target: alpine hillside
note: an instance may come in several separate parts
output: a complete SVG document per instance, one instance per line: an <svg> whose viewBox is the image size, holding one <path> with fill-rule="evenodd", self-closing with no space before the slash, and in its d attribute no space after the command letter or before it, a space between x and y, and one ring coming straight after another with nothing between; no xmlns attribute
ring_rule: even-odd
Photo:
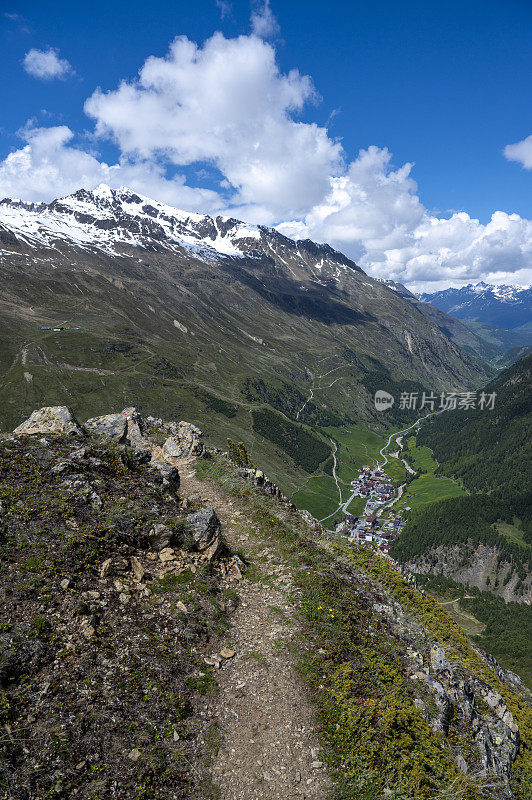
<svg viewBox="0 0 532 800"><path fill-rule="evenodd" d="M131 407L80 423L66 406L37 409L11 434L0 434L0 595L3 611L0 633L0 721L4 732L0 749L0 792L4 798L107 800L247 800L251 798L314 800L381 800L527 800L532 770L530 693L518 677L469 640L440 604L418 589L414 580L388 557L330 534L307 514L298 511L258 469L238 467L230 455L209 446L196 426L143 416Z"/></svg>
<svg viewBox="0 0 532 800"><path fill-rule="evenodd" d="M201 423L220 446L228 436L243 441L288 494L333 453L331 442L317 427L375 420L372 396L378 387L396 394L407 389L469 389L484 383L494 373L477 355L484 344L465 325L423 303L413 304L382 283L367 276L356 264L327 245L289 239L275 230L230 219L182 212L124 189L112 190L103 184L93 191L82 190L46 205L7 200L0 202L0 271L3 289L0 306L2 428L10 428L43 403L70 404L83 416L131 403L174 418L185 409L188 419ZM385 425L402 419L397 407L386 415ZM284 425L282 442L276 431Z"/></svg>
<svg viewBox="0 0 532 800"><path fill-rule="evenodd" d="M502 374L485 389L496 394L494 410L487 413L479 409L451 411L433 418L422 426L418 438L419 443L431 448L440 465L441 472L459 480L471 494L432 503L413 511L403 534L391 551L415 572L439 575L496 594L506 600L532 604L532 573L530 567L532 551L531 481L532 477L532 446L530 435L532 416L530 389L532 374L532 356L527 356Z"/></svg>

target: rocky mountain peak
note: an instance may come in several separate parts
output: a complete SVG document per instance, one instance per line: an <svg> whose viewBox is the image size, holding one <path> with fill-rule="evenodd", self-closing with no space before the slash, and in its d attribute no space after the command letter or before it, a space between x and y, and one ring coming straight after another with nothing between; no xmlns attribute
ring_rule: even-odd
<svg viewBox="0 0 532 800"><path fill-rule="evenodd" d="M104 183L92 190L80 189L72 194L46 204L25 203L19 200L4 199L0 204L0 225L32 249L54 246L59 242L63 245L92 250L96 248L113 254L123 252L125 248L165 249L183 254L188 253L206 262L228 258L265 258L271 261L279 257L283 264L288 258L297 262L298 266L310 271L318 281L339 274L339 270L346 269L362 272L351 260L328 245L306 240L296 241L285 236L273 228L249 224L237 219L221 215L212 216L181 210L139 194L123 186L114 190Z"/></svg>

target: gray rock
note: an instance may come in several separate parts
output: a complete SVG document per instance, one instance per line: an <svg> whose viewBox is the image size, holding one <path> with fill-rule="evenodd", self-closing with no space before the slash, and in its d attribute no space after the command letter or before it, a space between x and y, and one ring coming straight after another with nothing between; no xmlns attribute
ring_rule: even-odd
<svg viewBox="0 0 532 800"><path fill-rule="evenodd" d="M163 454L165 458L183 458L200 456L204 449L204 445L202 439L202 432L195 426L182 420L175 428L172 436L167 439L163 446Z"/></svg>
<svg viewBox="0 0 532 800"><path fill-rule="evenodd" d="M55 406L51 407L44 407L33 412L27 420L22 423L14 430L14 434L32 435L35 434L77 434L82 433L82 429L70 408L65 406Z"/></svg>
<svg viewBox="0 0 532 800"><path fill-rule="evenodd" d="M89 419L85 422L85 428L89 431L103 437L107 440L122 441L125 437L127 426L127 419L123 413L115 413L96 417Z"/></svg>
<svg viewBox="0 0 532 800"><path fill-rule="evenodd" d="M130 561L133 574L136 581L139 582L141 581L145 573L145 571L137 557L131 555Z"/></svg>
<svg viewBox="0 0 532 800"><path fill-rule="evenodd" d="M157 551L161 551L170 546L173 536L172 530L167 525L160 523L156 523L150 530L148 536L151 548Z"/></svg>
<svg viewBox="0 0 532 800"><path fill-rule="evenodd" d="M150 482L162 491L172 493L178 492L180 482L180 478L178 469L164 461L155 460L150 462L147 466L148 473Z"/></svg>
<svg viewBox="0 0 532 800"><path fill-rule="evenodd" d="M115 413L92 418L86 421L85 426L87 430L98 435L103 437L108 441L115 441L121 443L130 445L135 451L150 451L149 442L144 436L145 427L144 422L134 407L128 407L119 413Z"/></svg>
<svg viewBox="0 0 532 800"><path fill-rule="evenodd" d="M221 524L213 508L207 507L188 516L185 523L187 532L191 535L195 549L207 556L209 560L216 558L220 553L223 547L221 536Z"/></svg>

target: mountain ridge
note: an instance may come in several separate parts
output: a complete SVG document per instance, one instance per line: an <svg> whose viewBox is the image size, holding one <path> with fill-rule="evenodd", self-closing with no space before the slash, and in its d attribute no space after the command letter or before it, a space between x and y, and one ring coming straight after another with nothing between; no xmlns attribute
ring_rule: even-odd
<svg viewBox="0 0 532 800"><path fill-rule="evenodd" d="M128 401L161 415L180 415L183 407L192 421L201 419L208 406L213 435L221 447L228 436L256 451L269 472L290 495L308 474L294 458L299 449L283 450L253 411L264 404L273 410L272 425L284 415L295 440L306 425L330 450L332 442L315 428L368 420L384 427L399 419L397 407L379 418L373 403L373 393L380 387L399 394L402 389L471 389L494 373L477 354L484 344L461 323L421 303L411 303L363 272L356 264L327 245L289 239L273 229L251 226L237 221L180 212L130 192L101 188L97 194L83 190L47 205L31 206L5 201L0 206L0 274L5 289L0 302L0 363L3 373L1 425L11 427L42 404L75 405L76 412L90 416L110 408L120 408Z"/></svg>
<svg viewBox="0 0 532 800"><path fill-rule="evenodd" d="M432 293L422 293L417 295L418 299L433 304L441 310L465 321L472 322L479 322L519 333L519 329L532 321L532 287L526 287L502 285L498 286L481 282L477 284L469 284L458 289L452 287Z"/></svg>

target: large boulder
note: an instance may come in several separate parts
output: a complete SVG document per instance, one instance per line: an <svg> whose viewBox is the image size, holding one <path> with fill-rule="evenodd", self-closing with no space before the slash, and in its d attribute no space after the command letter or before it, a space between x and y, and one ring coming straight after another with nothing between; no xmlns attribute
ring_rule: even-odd
<svg viewBox="0 0 532 800"><path fill-rule="evenodd" d="M148 477L148 481L162 491L174 494L178 491L180 483L180 476L177 467L173 466L162 460L153 460L147 465Z"/></svg>
<svg viewBox="0 0 532 800"><path fill-rule="evenodd" d="M70 408L65 406L54 406L52 407L44 407L33 412L27 420L22 423L14 430L14 434L22 434L26 435L41 434L73 434L82 433L82 429Z"/></svg>
<svg viewBox="0 0 532 800"><path fill-rule="evenodd" d="M110 442L112 440L120 442L125 438L127 427L127 420L124 414L120 413L115 413L88 419L85 423L85 428L90 432L103 437Z"/></svg>
<svg viewBox="0 0 532 800"><path fill-rule="evenodd" d="M221 552L223 548L223 544L221 536L221 523L213 508L207 507L187 516L185 524L186 530L192 540L195 549L211 560L217 557Z"/></svg>
<svg viewBox="0 0 532 800"><path fill-rule="evenodd" d="M143 420L134 407L128 407L119 413L115 413L92 418L86 421L85 428L89 431L103 437L108 441L114 441L129 445L136 451L148 452L150 448L149 442L144 436L145 425Z"/></svg>
<svg viewBox="0 0 532 800"><path fill-rule="evenodd" d="M180 459L200 456L204 449L201 430L190 423L182 421L174 428L173 435L166 439L162 449L164 457L170 459Z"/></svg>

